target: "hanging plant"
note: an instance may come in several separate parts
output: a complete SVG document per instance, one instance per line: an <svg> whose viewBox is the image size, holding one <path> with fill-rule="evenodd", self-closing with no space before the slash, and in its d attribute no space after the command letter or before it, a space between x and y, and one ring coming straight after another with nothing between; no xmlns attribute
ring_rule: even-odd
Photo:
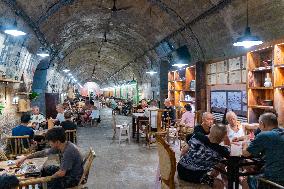
<svg viewBox="0 0 284 189"><path fill-rule="evenodd" d="M0 115L2 115L2 112L5 107L4 104L0 103Z"/></svg>
<svg viewBox="0 0 284 189"><path fill-rule="evenodd" d="M29 98L31 101L36 99L39 95L37 92L31 92L33 93L29 94Z"/></svg>

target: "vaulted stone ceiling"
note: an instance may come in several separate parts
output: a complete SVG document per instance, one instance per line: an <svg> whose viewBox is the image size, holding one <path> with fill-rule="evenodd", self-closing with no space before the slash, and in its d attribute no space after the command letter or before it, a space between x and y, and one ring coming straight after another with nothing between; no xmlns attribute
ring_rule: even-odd
<svg viewBox="0 0 284 189"><path fill-rule="evenodd" d="M59 69L67 67L82 81L94 80L99 83L116 82L120 80L130 80L134 76L141 79L145 72L145 68L149 67L149 59L157 63L162 56L154 49L164 40L168 41L175 47L185 44L189 47L194 61L207 60L235 55L244 52L244 49L232 47L233 40L244 32L246 20L246 0L116 0L117 8L129 7L125 10L115 11L108 10L113 7L113 0L2 0L1 10L4 17L3 9L8 7L19 15L19 17L35 31L37 37L42 38L40 42L52 47L54 57L51 61L59 65ZM284 0L253 0L249 1L250 9L249 18L253 33L259 35L265 40L272 40L283 36L284 32L283 16ZM34 38L28 43L35 49L39 47L39 43L33 42ZM104 40L106 34L106 43Z"/></svg>

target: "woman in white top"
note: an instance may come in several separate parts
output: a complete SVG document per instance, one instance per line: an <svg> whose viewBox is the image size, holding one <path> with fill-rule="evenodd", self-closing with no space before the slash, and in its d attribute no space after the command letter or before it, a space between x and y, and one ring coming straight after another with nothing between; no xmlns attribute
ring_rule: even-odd
<svg viewBox="0 0 284 189"><path fill-rule="evenodd" d="M245 131L248 130L254 130L258 128L258 126L256 125L241 123L237 120L237 115L232 111L230 111L226 113L226 118L228 122L229 123L227 127L228 133L228 137L230 141L230 143L240 144L239 141L242 141L246 139L246 136Z"/></svg>

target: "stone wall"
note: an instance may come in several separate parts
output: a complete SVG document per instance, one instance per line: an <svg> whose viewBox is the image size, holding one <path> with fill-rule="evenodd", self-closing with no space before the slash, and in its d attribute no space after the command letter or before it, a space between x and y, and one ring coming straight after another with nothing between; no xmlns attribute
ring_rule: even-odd
<svg viewBox="0 0 284 189"><path fill-rule="evenodd" d="M9 134L11 130L19 121L21 114L17 112L18 110L18 106L12 104L12 99L17 96L20 98L26 98L28 95L19 95L15 93L20 92L30 92L34 74L36 68L39 62L39 60L35 55L31 54L25 46L22 38L17 39L4 34L0 34L0 103L5 107L2 112L2 115L0 115L0 132L1 136L4 133ZM21 82L22 83L2 82L1 78L13 79Z"/></svg>

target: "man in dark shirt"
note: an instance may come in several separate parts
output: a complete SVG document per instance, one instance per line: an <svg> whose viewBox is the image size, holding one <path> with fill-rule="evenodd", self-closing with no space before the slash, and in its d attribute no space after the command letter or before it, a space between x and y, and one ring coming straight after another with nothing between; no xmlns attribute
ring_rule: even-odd
<svg viewBox="0 0 284 189"><path fill-rule="evenodd" d="M77 125L73 123L72 119L71 121L72 115L72 113L68 111L64 113L64 115L65 121L61 122L61 124L60 124L64 130L73 130L77 129Z"/></svg>
<svg viewBox="0 0 284 189"><path fill-rule="evenodd" d="M224 183L220 180L213 177L217 175L209 174L209 173L213 168L215 166L225 157L229 157L230 153L228 149L220 144L224 139L227 133L226 126L219 124L221 125L213 125L208 136L206 136L200 132L196 132L191 138L189 144L190 142L190 148L188 145L187 151L183 152L180 160L177 166L178 176L183 180L195 183L202 183L207 184L212 187L217 189L224 188Z"/></svg>
<svg viewBox="0 0 284 189"><path fill-rule="evenodd" d="M170 121L170 125L173 126L174 126L176 118L176 114L175 110L173 106L171 106L171 102L170 99L165 99L164 106L165 104L165 110L166 110L163 115L163 118L165 122L166 122Z"/></svg>
<svg viewBox="0 0 284 189"><path fill-rule="evenodd" d="M51 154L59 154L60 158L60 167L52 173L52 181L48 185L50 189L68 188L77 186L82 176L83 172L83 159L76 145L70 142L66 141L65 133L63 128L54 128L47 131L46 138L51 148L46 150L40 151L24 157L16 162L18 166L22 164L26 159L28 159L47 156ZM47 174L43 176L48 176Z"/></svg>
<svg viewBox="0 0 284 189"><path fill-rule="evenodd" d="M279 127L278 128L278 123L277 116L272 113L265 113L260 116L259 121L259 127L261 131L243 152L243 156L257 156L262 155L265 161L264 170L264 176L265 178L284 186L284 163L283 159L284 155L284 129Z"/></svg>
<svg viewBox="0 0 284 189"><path fill-rule="evenodd" d="M28 127L28 125L31 119L31 116L27 114L23 114L21 117L21 121L20 125L19 125L12 129L12 136L23 136L28 135L31 143L32 139L33 141L34 136L34 132L32 128ZM23 141L24 147L27 148L29 147L28 141Z"/></svg>
<svg viewBox="0 0 284 189"><path fill-rule="evenodd" d="M194 128L194 132L192 134L188 134L186 137L186 142L188 142L193 135L193 134L198 132L204 135L208 135L210 133L210 129L211 127L214 123L214 119L213 115L209 112L204 112L202 115L202 123L195 126Z"/></svg>

